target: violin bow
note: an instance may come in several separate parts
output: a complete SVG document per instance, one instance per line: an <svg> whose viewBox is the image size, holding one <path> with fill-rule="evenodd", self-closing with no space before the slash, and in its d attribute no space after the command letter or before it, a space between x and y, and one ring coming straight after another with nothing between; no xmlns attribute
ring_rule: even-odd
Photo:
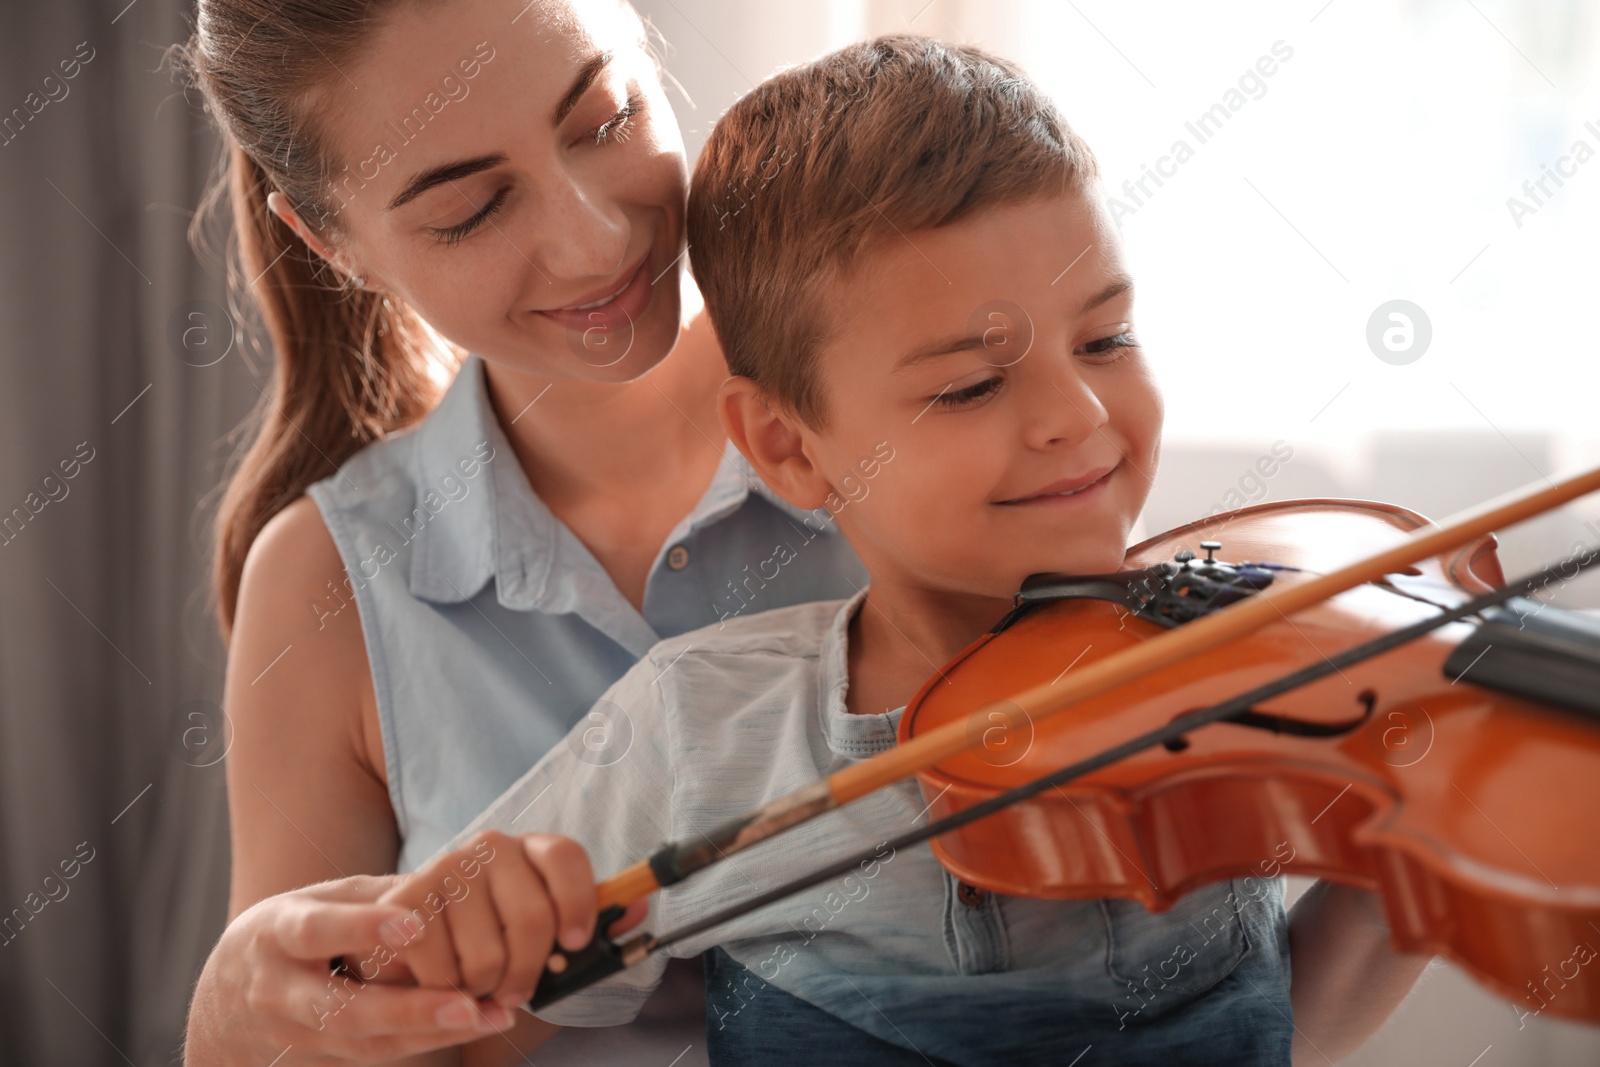
<svg viewBox="0 0 1600 1067"><path fill-rule="evenodd" d="M887 847L908 847L1194 729L1246 711L1252 705L1510 598L1532 585L1600 562L1600 553L1588 561L1567 561L1481 595L1420 622L1366 642L1217 705L1180 715L1164 725L865 852L811 873L663 936L640 934L618 944L604 933L629 904L781 832L968 750L997 723L1007 731L1038 722L1080 702L1240 638L1349 590L1600 489L1600 466L1540 487L1518 490L1476 506L1440 524L1420 528L1395 545L1297 585L1272 587L1086 666L1072 674L987 705L890 750L843 768L813 785L774 800L691 841L673 842L599 884L600 915L591 945L575 953L553 953L529 1006L538 1009L639 961L652 952L849 871Z"/></svg>

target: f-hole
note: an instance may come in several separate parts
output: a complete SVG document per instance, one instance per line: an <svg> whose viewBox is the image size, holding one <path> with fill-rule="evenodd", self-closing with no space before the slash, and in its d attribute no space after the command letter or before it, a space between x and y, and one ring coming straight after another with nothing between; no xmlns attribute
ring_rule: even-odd
<svg viewBox="0 0 1600 1067"><path fill-rule="evenodd" d="M1293 736L1328 738L1346 735L1361 727L1372 718L1377 701L1375 690L1365 689L1355 697L1362 709L1359 714L1349 719L1328 723L1306 720L1247 709L1221 721Z"/></svg>

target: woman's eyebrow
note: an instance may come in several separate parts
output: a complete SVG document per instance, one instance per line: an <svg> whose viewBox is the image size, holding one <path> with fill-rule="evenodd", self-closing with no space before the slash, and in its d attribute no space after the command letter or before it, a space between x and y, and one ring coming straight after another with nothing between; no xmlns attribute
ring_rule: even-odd
<svg viewBox="0 0 1600 1067"><path fill-rule="evenodd" d="M387 206L386 210L395 210L438 185L463 179L506 162L508 158L503 152L490 155L451 163L430 169L415 175Z"/></svg>
<svg viewBox="0 0 1600 1067"><path fill-rule="evenodd" d="M397 209L438 185L462 179L506 162L508 157L501 152L473 159L454 162L429 169L414 176L387 206L387 210ZM614 56L610 51L594 54L578 71L569 89L557 105L553 114L553 124L558 126L575 107L584 94L609 64Z"/></svg>
<svg viewBox="0 0 1600 1067"><path fill-rule="evenodd" d="M612 60L613 52L601 52L589 58L579 70L571 86L554 111L553 123L558 126L573 109L598 76Z"/></svg>

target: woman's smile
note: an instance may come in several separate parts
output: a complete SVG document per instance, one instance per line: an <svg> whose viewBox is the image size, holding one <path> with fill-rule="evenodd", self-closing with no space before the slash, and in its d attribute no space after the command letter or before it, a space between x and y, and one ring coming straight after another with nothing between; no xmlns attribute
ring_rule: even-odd
<svg viewBox="0 0 1600 1067"><path fill-rule="evenodd" d="M610 331L629 327L641 317L650 304L654 287L649 275L650 258L647 253L622 283L586 295L572 305L537 312L570 330L580 332L595 329Z"/></svg>

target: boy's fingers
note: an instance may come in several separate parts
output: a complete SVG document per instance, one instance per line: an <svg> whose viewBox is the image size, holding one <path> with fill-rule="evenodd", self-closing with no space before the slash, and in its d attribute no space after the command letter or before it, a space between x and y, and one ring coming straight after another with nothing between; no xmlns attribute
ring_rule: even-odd
<svg viewBox="0 0 1600 1067"><path fill-rule="evenodd" d="M394 947L398 944L393 923L405 915L403 909L383 904L338 903L306 897L286 904L276 912L272 926L274 937L286 955L303 960L326 960L340 955L368 957L383 945Z"/></svg>
<svg viewBox="0 0 1600 1067"><path fill-rule="evenodd" d="M441 880L439 860L416 872L414 878L384 896L383 902L399 906L409 913L398 926L402 933L403 959L418 983L425 986L447 989L460 987L461 981L455 952L441 916L446 900L438 890ZM436 933L430 927L440 927Z"/></svg>
<svg viewBox="0 0 1600 1067"><path fill-rule="evenodd" d="M470 887L459 879L447 879L448 900L442 918L449 931L449 943L454 951L456 968L461 977L460 989L476 997L488 996L498 986L507 958L506 934L502 930L492 893L484 883L490 879L504 876L500 869L511 866L506 862L497 862L485 866L488 876L481 875ZM530 880L533 876L524 865L524 873Z"/></svg>
<svg viewBox="0 0 1600 1067"><path fill-rule="evenodd" d="M510 1008L523 1003L531 997L555 939L557 916L545 883L530 862L519 862L515 852L508 850L504 861L488 865L487 896L492 896L500 936L506 950L502 971L492 992L496 1000Z"/></svg>
<svg viewBox="0 0 1600 1067"><path fill-rule="evenodd" d="M551 835L529 834L522 837L522 848L543 879L555 909L557 926L556 942L572 952L588 944L594 929L597 913L597 894L592 869L587 855L582 847L570 839Z"/></svg>
<svg viewBox="0 0 1600 1067"><path fill-rule="evenodd" d="M442 915L430 913L426 907L419 907L413 915L423 920L421 928L428 933L411 942L403 954L404 961L419 985L435 988L460 989L461 981L456 954Z"/></svg>
<svg viewBox="0 0 1600 1067"><path fill-rule="evenodd" d="M497 832L485 832L465 847L440 856L380 897L380 902L406 914L383 928L386 943L399 950L402 964L420 985L478 997L494 995L501 1005L515 1005L531 996L555 940L574 951L589 942L596 916L594 876L585 851L573 840L545 835L527 835L519 840ZM642 912L627 915L625 925L635 924ZM384 977L390 978L395 969L386 967Z"/></svg>

